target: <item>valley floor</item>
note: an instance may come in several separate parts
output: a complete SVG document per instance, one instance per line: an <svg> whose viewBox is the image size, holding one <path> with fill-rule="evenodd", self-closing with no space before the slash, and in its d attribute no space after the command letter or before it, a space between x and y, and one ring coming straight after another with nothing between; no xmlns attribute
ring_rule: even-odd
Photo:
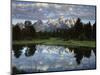
<svg viewBox="0 0 100 75"><path fill-rule="evenodd" d="M68 41L55 38L52 38L48 39L39 39L27 40L13 41L12 43L15 45L21 45L34 44L38 44L51 45L60 45L64 46L77 47L95 47L96 46L96 42L94 41L80 41L72 40L68 40Z"/></svg>

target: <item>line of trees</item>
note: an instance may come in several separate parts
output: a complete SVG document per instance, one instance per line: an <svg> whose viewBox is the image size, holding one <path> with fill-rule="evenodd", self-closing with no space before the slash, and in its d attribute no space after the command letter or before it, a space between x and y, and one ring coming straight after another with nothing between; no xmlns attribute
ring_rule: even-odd
<svg viewBox="0 0 100 75"><path fill-rule="evenodd" d="M24 26L25 27L21 29L19 25L20 24L16 24L15 27L14 25L12 30L13 40L29 40L35 38L36 35L34 34L36 33L34 27L32 25L31 21L25 21Z"/></svg>
<svg viewBox="0 0 100 75"><path fill-rule="evenodd" d="M90 22L86 24L84 24L82 23L80 18L78 18L75 24L72 28L66 29L60 29L62 28L56 29L57 30L51 32L49 31L50 32L46 31L42 32L44 31L36 32L36 31L33 24L32 25L31 21L25 21L24 26L23 24L24 28L21 29L19 24L13 25L12 28L13 26L12 31L13 40L27 40L38 39L36 38L41 39L45 39L53 37L60 38L66 40L74 39L75 40L96 40L96 24L95 22L92 26Z"/></svg>

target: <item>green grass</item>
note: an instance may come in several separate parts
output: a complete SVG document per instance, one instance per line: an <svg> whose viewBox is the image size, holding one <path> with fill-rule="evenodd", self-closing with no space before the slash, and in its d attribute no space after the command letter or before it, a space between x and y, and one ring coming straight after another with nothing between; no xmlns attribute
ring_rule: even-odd
<svg viewBox="0 0 100 75"><path fill-rule="evenodd" d="M19 44L17 45L26 44L38 44L51 45L61 45L75 47L80 47L78 46L85 47L95 47L96 46L96 42L94 41L82 41L70 40L66 41L56 38L51 38L49 39L36 39L29 41L25 40L19 41L14 41L13 44Z"/></svg>

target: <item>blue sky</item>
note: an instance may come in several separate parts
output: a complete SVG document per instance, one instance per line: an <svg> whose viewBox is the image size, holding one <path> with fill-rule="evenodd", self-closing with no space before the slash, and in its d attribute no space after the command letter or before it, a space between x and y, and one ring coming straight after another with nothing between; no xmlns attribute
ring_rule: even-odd
<svg viewBox="0 0 100 75"><path fill-rule="evenodd" d="M74 18L78 18L78 17L82 19L95 20L95 15L96 17L95 12L96 12L95 10L95 6L80 5L76 5L62 4L58 4L44 3L28 2L20 1L16 1L18 2L13 1L12 4L12 19L16 19L31 20L39 20L37 19L45 20L49 18L55 19L61 17L59 16L64 16L66 18L70 17Z"/></svg>

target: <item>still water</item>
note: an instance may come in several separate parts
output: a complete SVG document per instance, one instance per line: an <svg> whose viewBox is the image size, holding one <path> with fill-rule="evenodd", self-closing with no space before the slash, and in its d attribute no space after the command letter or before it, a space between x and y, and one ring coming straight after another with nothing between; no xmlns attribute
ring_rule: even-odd
<svg viewBox="0 0 100 75"><path fill-rule="evenodd" d="M12 56L12 68L15 73L28 73L45 72L62 71L78 70L95 69L96 67L96 52L95 48L85 48L81 47L71 48L64 46L57 46L41 45L13 45Z"/></svg>

